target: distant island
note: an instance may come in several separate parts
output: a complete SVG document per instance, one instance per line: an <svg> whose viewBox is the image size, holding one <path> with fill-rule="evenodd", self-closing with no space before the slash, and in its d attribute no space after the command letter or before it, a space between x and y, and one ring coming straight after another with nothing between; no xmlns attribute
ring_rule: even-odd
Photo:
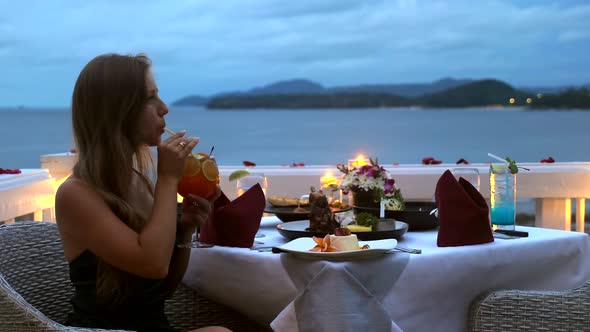
<svg viewBox="0 0 590 332"><path fill-rule="evenodd" d="M173 103L174 106L205 106L211 109L298 109L321 108L372 108L417 106L433 108L446 107L523 106L533 109L558 108L571 109L590 109L590 84L579 87L543 88L515 88L504 82L493 79L478 80L445 78L431 83L403 84L365 85L326 88L315 82L301 79L277 82L263 87L255 88L245 92L235 92L225 93L210 97L198 96L187 96Z"/></svg>

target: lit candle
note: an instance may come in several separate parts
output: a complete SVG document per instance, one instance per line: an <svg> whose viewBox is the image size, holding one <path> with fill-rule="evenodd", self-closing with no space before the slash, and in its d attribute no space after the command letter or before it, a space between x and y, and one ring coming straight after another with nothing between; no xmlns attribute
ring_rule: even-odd
<svg viewBox="0 0 590 332"><path fill-rule="evenodd" d="M357 168L368 164L367 159L366 161L363 154L358 154L356 158L354 159L348 160L348 169Z"/></svg>
<svg viewBox="0 0 590 332"><path fill-rule="evenodd" d="M338 179L334 177L331 171L327 171L324 176L320 178L320 180L321 188L326 191L325 192L327 196L328 202L331 203L334 201L334 194L337 189L338 191Z"/></svg>
<svg viewBox="0 0 590 332"><path fill-rule="evenodd" d="M331 171L327 171L324 176L320 178L320 182L323 189L324 188L328 189L330 186L331 185L337 185L338 179L334 177Z"/></svg>
<svg viewBox="0 0 590 332"><path fill-rule="evenodd" d="M368 164L363 155L361 154L359 154L355 160L355 164L357 168L358 167L363 166Z"/></svg>

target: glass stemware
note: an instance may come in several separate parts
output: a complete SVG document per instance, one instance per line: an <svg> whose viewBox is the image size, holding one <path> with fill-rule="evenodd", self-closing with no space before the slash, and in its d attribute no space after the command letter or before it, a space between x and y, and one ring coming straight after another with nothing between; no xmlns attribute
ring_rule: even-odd
<svg viewBox="0 0 590 332"><path fill-rule="evenodd" d="M306 208L303 208L301 207L302 203L305 205L309 206L309 194L305 194L307 195L301 195L298 201L297 209L296 207L293 212L302 213L307 213L310 211Z"/></svg>
<svg viewBox="0 0 590 332"><path fill-rule="evenodd" d="M177 244L178 249L179 248L208 248L213 247L213 245L205 243L199 241L199 227L196 227L195 231L192 234L191 241L187 243L183 243ZM178 203L177 208L177 221L180 222L180 220L182 213L182 203Z"/></svg>
<svg viewBox="0 0 590 332"><path fill-rule="evenodd" d="M212 195L219 185L219 172L217 164L213 156L214 146L213 146L208 154L202 153L190 153L185 163L185 168L183 174L179 180L178 187L178 197L182 196L185 197L190 194L206 197ZM199 227L196 227L195 231L192 236L191 242L178 244L177 247L182 248L206 248L214 246L212 245L203 243L199 241ZM177 223L181 222L183 203L177 203ZM170 135L174 135L177 133L167 128L163 129Z"/></svg>
<svg viewBox="0 0 590 332"><path fill-rule="evenodd" d="M469 167L459 167L451 169L451 173L452 173L458 181L460 177L462 177L469 182L479 191L480 189L480 177L479 172L477 168Z"/></svg>
<svg viewBox="0 0 590 332"><path fill-rule="evenodd" d="M256 184L260 184L266 199L267 194L268 184L268 180L266 176L262 173L251 173L247 175L238 179L236 183L237 195L238 197L242 195L249 189ZM257 232L254 238L260 238L265 236L262 232Z"/></svg>

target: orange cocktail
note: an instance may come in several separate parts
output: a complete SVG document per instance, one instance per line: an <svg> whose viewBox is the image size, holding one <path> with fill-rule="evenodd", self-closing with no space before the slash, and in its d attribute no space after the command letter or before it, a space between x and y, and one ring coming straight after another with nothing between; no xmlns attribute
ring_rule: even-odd
<svg viewBox="0 0 590 332"><path fill-rule="evenodd" d="M220 180L218 167L215 160L203 152L189 155L186 162L184 173L179 182L178 187L178 192L181 196L186 197L190 194L196 195L205 198L211 197L215 192Z"/></svg>

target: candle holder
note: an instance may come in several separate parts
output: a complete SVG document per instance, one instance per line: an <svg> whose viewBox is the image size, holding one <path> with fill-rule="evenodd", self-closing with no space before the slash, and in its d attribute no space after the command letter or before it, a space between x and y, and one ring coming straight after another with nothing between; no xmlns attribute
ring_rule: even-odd
<svg viewBox="0 0 590 332"><path fill-rule="evenodd" d="M328 200L328 203L333 203L335 200L335 193L339 190L339 186L337 182L331 182L333 183L324 184L326 185L322 186L322 190L325 194Z"/></svg>
<svg viewBox="0 0 590 332"><path fill-rule="evenodd" d="M332 173L333 172L328 171L325 175L320 178L320 187L326 196L328 200L328 203L333 203L335 199L334 196L335 196L335 192L339 190L339 179L334 177Z"/></svg>
<svg viewBox="0 0 590 332"><path fill-rule="evenodd" d="M354 169L352 168L357 168L361 166L367 165L369 163L365 159L363 155L358 155L356 159L349 159L347 162L347 166L349 170Z"/></svg>
<svg viewBox="0 0 590 332"><path fill-rule="evenodd" d="M350 170L354 168L356 168L356 161L355 159L351 159L347 161L347 168Z"/></svg>

